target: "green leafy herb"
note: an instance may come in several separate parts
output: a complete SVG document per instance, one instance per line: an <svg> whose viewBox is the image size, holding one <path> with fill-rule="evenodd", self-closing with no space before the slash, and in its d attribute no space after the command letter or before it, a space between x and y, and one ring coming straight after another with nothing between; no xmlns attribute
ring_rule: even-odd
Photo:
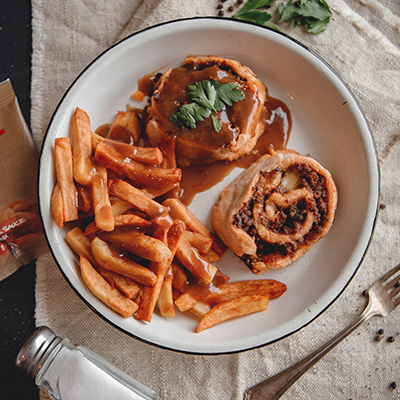
<svg viewBox="0 0 400 400"><path fill-rule="evenodd" d="M200 81L195 83L195 85L188 85L190 99L195 102L202 107L206 109L210 109L216 112L215 105L217 97L217 91L214 85L211 84L210 80Z"/></svg>
<svg viewBox="0 0 400 400"><path fill-rule="evenodd" d="M323 0L298 0L293 3L289 0L286 6L282 3L278 6L278 11L280 15L279 23L283 22L290 21L292 27L299 25L304 26L307 32L315 34L323 32L330 20L332 14L327 3Z"/></svg>
<svg viewBox="0 0 400 400"><path fill-rule="evenodd" d="M235 14L231 17L239 19L256 23L276 30L281 32L281 30L275 23L269 22L272 17L267 11L262 11L259 9L271 6L275 0L248 0L240 10Z"/></svg>
<svg viewBox="0 0 400 400"><path fill-rule="evenodd" d="M218 112L226 105L231 106L235 103L244 99L244 94L234 82L222 84L212 79L197 82L193 85L188 85L188 94L192 102L179 107L170 118L173 121L182 126L192 129L196 128L198 122L202 121L211 115L213 126L216 132L220 131L222 127L222 122L217 119L211 112Z"/></svg>
<svg viewBox="0 0 400 400"><path fill-rule="evenodd" d="M169 118L173 121L179 124L188 128L192 129L196 128L197 123L204 120L204 118L208 118L210 115L210 109L202 107L202 106L196 103L183 104L176 112L175 110L174 114Z"/></svg>
<svg viewBox="0 0 400 400"><path fill-rule="evenodd" d="M213 126L215 131L218 132L221 130L222 126L222 122L219 120L213 115L211 115Z"/></svg>
<svg viewBox="0 0 400 400"><path fill-rule="evenodd" d="M299 25L304 26L307 32L315 34L323 32L326 28L330 20L332 14L325 0L297 0L293 2L289 0L286 5L281 2L277 8L279 16L278 23L289 22L292 29ZM272 15L267 11L259 9L271 6L276 0L248 0L240 10L231 17L249 21L281 31L278 25L270 22Z"/></svg>
<svg viewBox="0 0 400 400"><path fill-rule="evenodd" d="M244 99L244 95L237 86L235 82L231 82L226 84L221 84L214 80L209 80L210 84L215 87L217 92L218 98L220 102L224 103L229 106L232 106L234 102L240 101ZM223 104L219 105L217 100L216 105L217 111L222 110Z"/></svg>

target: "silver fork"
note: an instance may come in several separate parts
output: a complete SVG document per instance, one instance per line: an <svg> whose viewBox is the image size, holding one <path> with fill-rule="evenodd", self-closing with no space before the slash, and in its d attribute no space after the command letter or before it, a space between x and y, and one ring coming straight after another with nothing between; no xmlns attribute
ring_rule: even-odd
<svg viewBox="0 0 400 400"><path fill-rule="evenodd" d="M371 287L364 292L368 297L368 303L365 309L359 316L357 320L342 331L321 347L302 360L287 369L249 389L245 391L244 400L278 400L294 382L298 379L312 366L317 362L334 347L365 321L375 315L386 316L395 308L400 304L400 273L400 263L371 285Z"/></svg>

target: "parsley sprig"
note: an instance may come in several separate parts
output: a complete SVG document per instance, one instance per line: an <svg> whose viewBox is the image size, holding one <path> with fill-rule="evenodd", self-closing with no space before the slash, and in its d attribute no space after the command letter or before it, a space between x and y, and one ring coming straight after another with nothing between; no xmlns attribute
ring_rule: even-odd
<svg viewBox="0 0 400 400"><path fill-rule="evenodd" d="M188 85L188 94L192 102L181 106L174 112L170 118L172 121L190 129L195 129L198 123L211 116L214 129L218 133L222 127L222 123L212 112L216 113L222 110L224 106L231 106L236 102L243 100L245 96L234 81L226 84L221 84L213 79L196 82L194 85Z"/></svg>
<svg viewBox="0 0 400 400"><path fill-rule="evenodd" d="M294 28L298 25L303 25L309 33L317 34L323 32L330 20L332 14L327 3L323 0L298 0L293 3L289 0L286 6L282 3L278 6L278 11L280 15L279 22L283 22L290 21L290 27Z"/></svg>
<svg viewBox="0 0 400 400"><path fill-rule="evenodd" d="M275 0L248 0L238 12L231 17L235 18L257 23L261 25L266 26L279 31L282 30L275 23L269 22L272 16L269 12L265 11L261 11L260 9L265 8L269 8L273 4Z"/></svg>
<svg viewBox="0 0 400 400"><path fill-rule="evenodd" d="M317 34L323 32L326 28L332 15L328 5L325 0L297 0L293 2L289 0L286 5L284 3L280 3L277 9L279 16L278 23L290 22L290 27L294 28L299 25L304 26L308 33ZM269 8L276 0L248 0L240 10L231 17L253 22L281 31L280 27L276 24L270 22L272 15L267 11L261 9L265 8Z"/></svg>

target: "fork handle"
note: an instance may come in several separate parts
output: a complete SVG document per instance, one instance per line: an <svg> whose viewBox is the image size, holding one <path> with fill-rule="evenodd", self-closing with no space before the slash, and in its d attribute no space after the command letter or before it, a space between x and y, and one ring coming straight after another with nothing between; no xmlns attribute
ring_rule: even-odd
<svg viewBox="0 0 400 400"><path fill-rule="evenodd" d="M317 362L326 354L359 326L376 313L373 309L372 311L369 303L367 307L357 320L339 333L328 342L300 361L287 369L249 389L245 393L244 400L278 400L294 382L298 379L312 366Z"/></svg>

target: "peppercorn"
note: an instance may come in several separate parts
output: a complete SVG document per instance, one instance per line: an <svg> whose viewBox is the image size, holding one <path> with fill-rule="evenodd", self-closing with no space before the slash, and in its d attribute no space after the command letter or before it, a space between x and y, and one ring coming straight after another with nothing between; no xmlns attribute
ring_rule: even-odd
<svg viewBox="0 0 400 400"><path fill-rule="evenodd" d="M395 338L393 336L389 336L387 339L388 342L391 343L395 341Z"/></svg>
<svg viewBox="0 0 400 400"><path fill-rule="evenodd" d="M390 387L392 390L396 389L397 385L396 382L392 381L394 382L391 382Z"/></svg>
<svg viewBox="0 0 400 400"><path fill-rule="evenodd" d="M234 9L233 5L232 7L231 5L228 9L229 12L232 12Z"/></svg>
<svg viewBox="0 0 400 400"><path fill-rule="evenodd" d="M379 208L382 210L384 210L386 207L386 205L384 204L380 204Z"/></svg>
<svg viewBox="0 0 400 400"><path fill-rule="evenodd" d="M384 330L382 328L380 329L379 329L377 333L380 335L383 335L384 334Z"/></svg>
<svg viewBox="0 0 400 400"><path fill-rule="evenodd" d="M223 15L224 17L224 12L225 11L221 10L218 12L218 16L222 17Z"/></svg>

